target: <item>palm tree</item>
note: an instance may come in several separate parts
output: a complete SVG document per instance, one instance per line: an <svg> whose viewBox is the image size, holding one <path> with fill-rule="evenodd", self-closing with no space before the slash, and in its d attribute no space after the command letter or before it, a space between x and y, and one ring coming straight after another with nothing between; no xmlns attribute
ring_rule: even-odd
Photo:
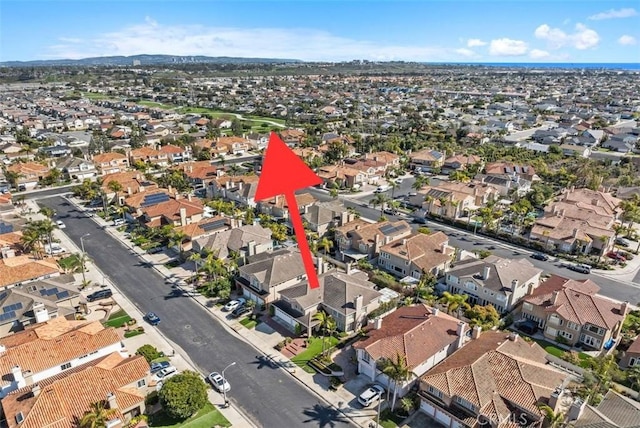
<svg viewBox="0 0 640 428"><path fill-rule="evenodd" d="M446 304L447 308L447 313L451 314L455 311L459 311L460 308L469 309L470 305L466 302L469 296L465 294L453 294L445 291L442 296L439 302Z"/></svg>
<svg viewBox="0 0 640 428"><path fill-rule="evenodd" d="M195 266L196 273L195 278L195 286L197 287L198 282L199 278L199 263L202 259L202 258L201 254L196 252L196 253L191 254L188 259L189 261L193 261Z"/></svg>
<svg viewBox="0 0 640 428"><path fill-rule="evenodd" d="M325 351L325 335L330 322L331 316L323 311L318 311L313 315L312 319L318 322L319 329L321 333L322 341L322 355ZM309 328L309 337L311 337L311 328Z"/></svg>
<svg viewBox="0 0 640 428"><path fill-rule="evenodd" d="M323 237L319 243L318 242L318 247L322 248L324 252L326 256L328 252L334 245L333 241L327 237Z"/></svg>
<svg viewBox="0 0 640 428"><path fill-rule="evenodd" d="M24 228L22 232L21 243L23 252L27 253L33 251L38 245L40 241L41 236L37 229L29 225Z"/></svg>
<svg viewBox="0 0 640 428"><path fill-rule="evenodd" d="M377 193L375 197L370 202L373 207L380 206L381 208L381 216L383 215L384 209L385 206L388 201L389 200L387 196L382 193Z"/></svg>
<svg viewBox="0 0 640 428"><path fill-rule="evenodd" d="M337 198L339 194L338 189L337 189L334 187L329 190L329 194L333 199L337 199Z"/></svg>
<svg viewBox="0 0 640 428"><path fill-rule="evenodd" d="M179 258L182 259L184 251L183 244L187 236L185 233L180 230L173 230L169 238L169 247L177 246L179 250Z"/></svg>
<svg viewBox="0 0 640 428"><path fill-rule="evenodd" d="M412 371L408 366L406 356L396 353L396 357L395 361L388 359L385 362L382 372L387 375L394 385L394 391L391 409L393 410L395 406L399 385L404 382L410 379L413 375Z"/></svg>
<svg viewBox="0 0 640 428"><path fill-rule="evenodd" d="M55 215L55 211L52 209L48 207L42 207L39 211L39 213L50 219L51 218Z"/></svg>
<svg viewBox="0 0 640 428"><path fill-rule="evenodd" d="M391 197L392 201L394 199L394 195L396 188L400 187L396 180L389 180L388 183L392 190Z"/></svg>
<svg viewBox="0 0 640 428"><path fill-rule="evenodd" d="M545 414L545 420L550 428L557 428L563 425L564 419L564 414L560 412L555 412L552 408L547 405L540 405L539 407L541 411Z"/></svg>
<svg viewBox="0 0 640 428"><path fill-rule="evenodd" d="M118 193L123 190L123 187L118 181L112 180L107 184L107 188L116 194L116 199L118 206L120 203L120 201Z"/></svg>
<svg viewBox="0 0 640 428"><path fill-rule="evenodd" d="M104 428L109 420L113 418L117 413L116 409L107 408L105 401L90 403L91 410L86 412L79 422L80 428Z"/></svg>

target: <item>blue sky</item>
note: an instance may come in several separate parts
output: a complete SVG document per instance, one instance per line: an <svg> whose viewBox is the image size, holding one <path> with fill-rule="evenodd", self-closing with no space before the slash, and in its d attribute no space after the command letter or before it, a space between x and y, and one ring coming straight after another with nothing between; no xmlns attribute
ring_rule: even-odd
<svg viewBox="0 0 640 428"><path fill-rule="evenodd" d="M341 61L354 59L441 62L640 62L640 1L519 0L486 1L470 0L362 0L290 1L268 0L256 1L234 0L110 0L57 1L1 0L0 5L0 61L67 58L116 55L157 54L287 58L311 61Z"/></svg>

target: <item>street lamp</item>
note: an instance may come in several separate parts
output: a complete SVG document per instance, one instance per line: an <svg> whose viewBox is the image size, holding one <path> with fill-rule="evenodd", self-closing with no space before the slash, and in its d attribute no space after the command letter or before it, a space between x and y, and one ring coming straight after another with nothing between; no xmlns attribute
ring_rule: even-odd
<svg viewBox="0 0 640 428"><path fill-rule="evenodd" d="M86 284L85 269L86 271L85 262L86 254L84 244L84 238L91 235L87 233L80 237L82 253L81 260L82 268L83 286L87 285Z"/></svg>
<svg viewBox="0 0 640 428"><path fill-rule="evenodd" d="M225 367L222 371L223 385L222 390L223 388L224 406L227 407L229 405L226 394L226 388L225 386L227 382L225 376L225 372L229 367L233 366L237 363L234 361Z"/></svg>

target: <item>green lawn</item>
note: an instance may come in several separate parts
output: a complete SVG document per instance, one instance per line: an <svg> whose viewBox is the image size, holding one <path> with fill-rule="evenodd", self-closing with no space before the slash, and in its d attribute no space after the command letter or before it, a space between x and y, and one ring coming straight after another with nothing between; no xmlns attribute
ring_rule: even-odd
<svg viewBox="0 0 640 428"><path fill-rule="evenodd" d="M258 321L249 317L244 317L240 322L240 324L244 326L245 328L250 329L254 328L258 323Z"/></svg>
<svg viewBox="0 0 640 428"><path fill-rule="evenodd" d="M322 338L314 338L316 337L310 339L310 343L306 349L297 355L290 360L304 370L309 373L317 373L314 369L308 365L308 362L318 355L322 353L323 346L322 345ZM331 337L326 339L326 343L325 347L328 348L334 347L339 342L339 338Z"/></svg>
<svg viewBox="0 0 640 428"><path fill-rule="evenodd" d="M561 358L566 351L547 341L542 340L538 339L532 339L537 343L544 348L546 352L556 357ZM584 352L579 352L578 355L581 361L580 366L584 368L588 367L590 361L592 357Z"/></svg>
<svg viewBox="0 0 640 428"><path fill-rule="evenodd" d="M112 98L108 95L99 93L88 92L84 92L83 91L82 96L90 100L106 100Z"/></svg>
<svg viewBox="0 0 640 428"><path fill-rule="evenodd" d="M381 412L380 419L380 425L385 428L394 428L398 427L401 422L405 419L399 416L387 409Z"/></svg>
<svg viewBox="0 0 640 428"><path fill-rule="evenodd" d="M144 100L141 100L136 103L137 104L148 107L155 108L165 109L169 109L173 108L173 106L157 102Z"/></svg>
<svg viewBox="0 0 640 428"><path fill-rule="evenodd" d="M124 333L124 338L128 338L137 336L138 335L144 334L144 331L140 331L136 329L136 330L129 331Z"/></svg>
<svg viewBox="0 0 640 428"><path fill-rule="evenodd" d="M162 411L154 415L149 418L149 426L152 427L179 428L209 428L216 426L230 427L231 423L210 403L208 403L193 416L183 421L177 421L169 417Z"/></svg>
<svg viewBox="0 0 640 428"><path fill-rule="evenodd" d="M80 260L78 256L79 255L74 254L73 255L63 258L58 261L58 263L62 269L66 270L65 271L74 269L75 267L80 265Z"/></svg>
<svg viewBox="0 0 640 428"><path fill-rule="evenodd" d="M109 327L119 327L126 323L132 319L124 310L121 309L111 314L108 320L102 325Z"/></svg>

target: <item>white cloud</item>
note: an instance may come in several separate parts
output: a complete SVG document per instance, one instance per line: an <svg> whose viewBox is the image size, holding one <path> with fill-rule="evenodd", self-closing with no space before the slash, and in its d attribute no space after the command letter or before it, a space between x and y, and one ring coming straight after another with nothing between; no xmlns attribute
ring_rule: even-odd
<svg viewBox="0 0 640 428"><path fill-rule="evenodd" d="M523 41L506 38L501 38L499 39L495 39L490 42L489 53L493 56L521 56L526 54L528 49L527 43Z"/></svg>
<svg viewBox="0 0 640 428"><path fill-rule="evenodd" d="M533 49L529 52L529 56L533 59L540 59L549 58L550 56L549 52L543 50L537 49Z"/></svg>
<svg viewBox="0 0 640 428"><path fill-rule="evenodd" d="M467 42L467 47L471 48L472 47L478 47L485 46L487 43L479 39L468 39Z"/></svg>
<svg viewBox="0 0 640 428"><path fill-rule="evenodd" d="M479 57L478 56L473 50L465 48L458 48L460 49L456 49L455 52L456 53L465 57L471 58L475 57Z"/></svg>
<svg viewBox="0 0 640 428"><path fill-rule="evenodd" d="M580 50L588 49L597 46L600 40L600 37L597 32L585 26L584 24L580 23L576 24L574 33L570 34L566 33L562 30L557 28L551 28L548 24L543 24L535 29L534 34L536 38L547 41L549 46L553 49L557 49L563 47L570 46Z"/></svg>
<svg viewBox="0 0 640 428"><path fill-rule="evenodd" d="M622 45L634 45L638 42L636 40L633 36L627 35L623 35L618 39L618 43Z"/></svg>
<svg viewBox="0 0 640 428"><path fill-rule="evenodd" d="M635 16L638 14L636 10L632 8L623 8L618 10L612 9L605 12L600 13L593 15L588 18L590 20L601 20L619 18L626 18Z"/></svg>
<svg viewBox="0 0 640 428"><path fill-rule="evenodd" d="M455 54L452 50L434 46L382 44L374 41L354 39L338 36L322 30L304 29L213 27L198 25L165 25L147 17L144 22L81 40L66 38L57 40L49 47L48 58L67 58L74 59L98 56L149 54L225 56L242 57L286 58L310 61L336 61L358 59L381 60L443 61L455 59Z"/></svg>

